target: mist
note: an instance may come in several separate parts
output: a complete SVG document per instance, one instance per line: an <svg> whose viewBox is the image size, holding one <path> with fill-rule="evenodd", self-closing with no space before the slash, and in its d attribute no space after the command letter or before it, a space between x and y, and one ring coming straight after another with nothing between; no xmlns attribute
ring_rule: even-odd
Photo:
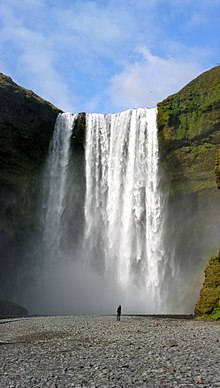
<svg viewBox="0 0 220 388"><path fill-rule="evenodd" d="M63 263L57 263L51 268L42 268L38 273L34 274L35 279L32 284L28 284L24 287L20 296L22 302L28 309L30 314L60 315L85 314L115 314L118 304L122 305L123 314L138 313L154 313L154 306L150 306L146 299L146 295L144 291L135 286L130 289L122 289L115 279L103 277L92 269L83 267L81 263L77 262L69 262L64 265Z"/></svg>

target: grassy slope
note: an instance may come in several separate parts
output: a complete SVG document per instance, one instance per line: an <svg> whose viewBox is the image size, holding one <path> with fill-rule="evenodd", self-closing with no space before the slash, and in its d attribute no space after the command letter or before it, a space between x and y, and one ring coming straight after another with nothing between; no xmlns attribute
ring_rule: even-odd
<svg viewBox="0 0 220 388"><path fill-rule="evenodd" d="M159 137L163 166L171 183L171 194L176 195L194 192L202 192L203 190L215 188L215 177L214 170L216 154L220 140L220 65L196 78L180 91L158 104L158 115Z"/></svg>

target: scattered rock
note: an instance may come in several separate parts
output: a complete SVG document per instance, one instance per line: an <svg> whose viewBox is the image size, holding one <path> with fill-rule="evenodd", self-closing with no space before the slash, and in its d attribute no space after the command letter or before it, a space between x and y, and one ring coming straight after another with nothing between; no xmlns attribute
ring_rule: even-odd
<svg viewBox="0 0 220 388"><path fill-rule="evenodd" d="M123 323L119 330L115 317L105 316L73 316L71 317L35 317L27 319L11 320L0 326L0 337L2 342L0 356L0 386L7 387L65 388L76 387L115 388L121 386L128 388L152 387L179 387L186 388L199 386L209 388L218 388L219 359L220 355L218 346L213 349L219 336L220 330L220 325L202 321L154 318L145 317L141 321L134 317L123 317ZM93 345L91 349L87 344L88 338ZM28 342L23 342L23 338L33 338ZM80 326L80 336L75 335ZM155 322L160 330L155 331ZM44 341L38 342L43 337ZM133 346L127 346L132 342ZM196 336L192 336L192 331Z"/></svg>
<svg viewBox="0 0 220 388"><path fill-rule="evenodd" d="M202 376L196 376L195 379L195 383L198 384L203 384L204 382L204 380Z"/></svg>
<svg viewBox="0 0 220 388"><path fill-rule="evenodd" d="M170 340L168 343L169 346L172 347L178 346L177 342L174 340Z"/></svg>

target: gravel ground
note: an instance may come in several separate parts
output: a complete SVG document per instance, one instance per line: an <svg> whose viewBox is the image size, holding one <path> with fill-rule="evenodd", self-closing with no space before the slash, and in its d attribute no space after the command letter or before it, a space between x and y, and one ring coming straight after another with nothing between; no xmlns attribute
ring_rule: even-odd
<svg viewBox="0 0 220 388"><path fill-rule="evenodd" d="M48 387L52 388L71 387L205 387L220 387L220 324L193 320L135 316L122 316L121 321L117 322L114 316L65 316L63 317L33 317L0 321L0 387L14 387L18 388L35 387Z"/></svg>

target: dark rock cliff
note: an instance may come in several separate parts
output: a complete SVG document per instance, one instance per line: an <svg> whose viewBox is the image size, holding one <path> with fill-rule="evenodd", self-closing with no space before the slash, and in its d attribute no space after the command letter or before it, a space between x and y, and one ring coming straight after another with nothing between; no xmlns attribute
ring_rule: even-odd
<svg viewBox="0 0 220 388"><path fill-rule="evenodd" d="M21 87L14 83L11 78L0 73L0 265L1 269L0 274L0 296L7 297L7 290L12 288L15 280L17 266L19 266L24 258L24 252L30 235L34 233L37 192L36 188L43 164L47 155L49 143L52 136L55 121L60 110L42 99L32 92Z"/></svg>
<svg viewBox="0 0 220 388"><path fill-rule="evenodd" d="M28 315L28 311L23 307L10 301L0 300L0 319L5 318L9 318L24 317Z"/></svg>

